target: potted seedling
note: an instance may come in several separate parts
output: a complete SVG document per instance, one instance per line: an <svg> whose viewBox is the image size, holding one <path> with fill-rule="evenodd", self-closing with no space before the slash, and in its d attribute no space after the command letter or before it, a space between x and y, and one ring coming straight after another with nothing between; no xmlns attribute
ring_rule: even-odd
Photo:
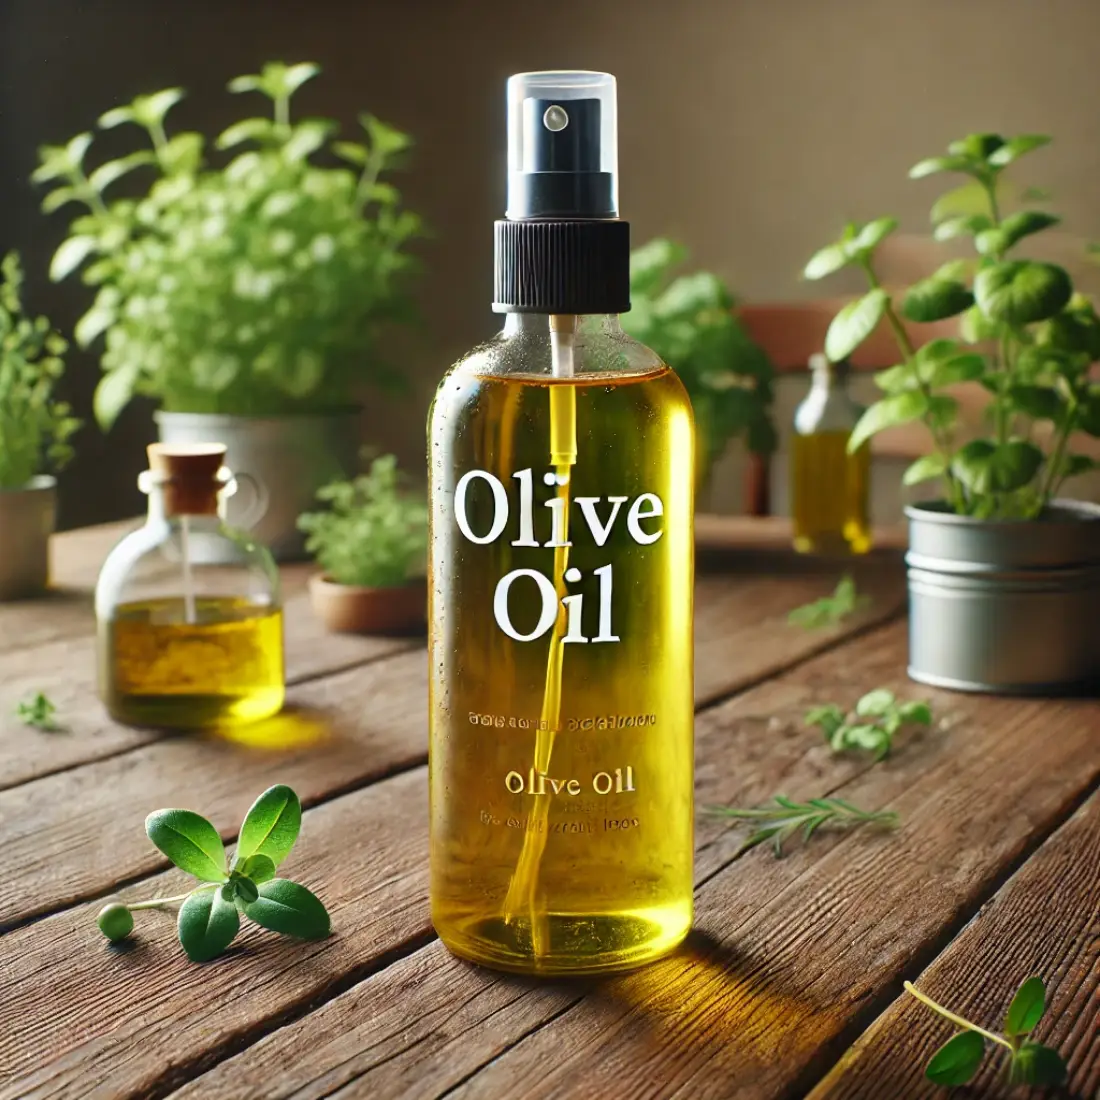
<svg viewBox="0 0 1100 1100"><path fill-rule="evenodd" d="M92 133L79 134L63 147L43 147L34 179L51 187L42 205L47 213L72 204L84 207L53 259L50 276L58 281L75 273L98 291L74 330L78 345L101 344L103 376L95 394L95 417L106 430L135 394L155 398L161 440L174 443L223 442L229 467L256 480L268 504L254 532L281 557L296 556L303 544L294 522L323 483L355 471L359 386L364 381L390 386L402 380L376 357L379 327L408 317L405 277L413 263L405 248L421 227L417 216L401 209L398 191L382 178L410 146L409 138L368 115L361 115L363 141L334 141L338 123L328 119L292 117L292 97L318 70L317 65L268 63L260 74L237 77L228 90L269 100L270 116L243 117L214 140L216 166L207 163L204 135L188 131L170 132L165 118L185 93L176 87L140 97L99 117L100 130L123 127L138 140L134 152L88 167ZM230 523L257 504L244 496L229 508Z"/></svg>
<svg viewBox="0 0 1100 1100"><path fill-rule="evenodd" d="M1049 142L1039 134L1007 138L983 132L950 143L946 155L923 160L910 171L912 179L948 172L966 176L965 196L981 195L982 205L959 214L958 190L938 202L933 212L936 240L967 239L976 258L947 262L896 298L880 285L875 266L875 249L898 224L891 217L847 227L841 238L812 257L804 274L814 280L851 265L864 272L869 291L843 308L828 329L825 351L832 360L845 359L884 321L896 337L899 363L875 376L884 396L867 410L850 437L853 450L875 433L896 424L919 420L928 430L929 451L906 470L904 484L940 481L941 498L909 507L910 676L943 687L1004 692L1054 692L1094 682L1100 671L1100 507L1058 497L1064 483L1096 465L1073 447L1080 432L1100 437L1100 384L1092 380L1092 365L1100 356L1100 319L1060 266L1021 258L1018 245L1060 220L1044 209L1006 209L1003 174L1017 159ZM958 429L958 402L951 387L978 382L987 393L987 435L964 439ZM958 318L960 339L912 340L900 318L921 324Z"/></svg>
<svg viewBox="0 0 1100 1100"><path fill-rule="evenodd" d="M633 251L631 258L631 311L622 317L623 328L636 339L652 348L675 370L690 395L695 418L697 486L704 486L714 463L725 450L731 438L743 437L750 453L765 455L776 449L776 432L771 418L773 367L765 351L749 337L733 313L734 299L724 282L715 274L704 271L673 275L688 256L683 246L660 237Z"/></svg>
<svg viewBox="0 0 1100 1100"><path fill-rule="evenodd" d="M317 499L329 506L326 510L302 514L298 526L308 535L306 547L324 570L310 580L312 606L327 628L335 632L374 633L404 633L423 625L426 606L425 570L427 538L427 509L423 496L405 488L392 454L375 458L368 471L352 480L334 482L319 489Z"/></svg>
<svg viewBox="0 0 1100 1100"><path fill-rule="evenodd" d="M56 479L45 470L60 470L73 456L68 440L80 423L69 414L69 405L54 399L54 388L64 369L65 340L52 330L46 317L26 317L22 303L22 273L17 253L11 252L0 263L0 600L31 596L45 587L48 579L48 541L56 520Z"/></svg>

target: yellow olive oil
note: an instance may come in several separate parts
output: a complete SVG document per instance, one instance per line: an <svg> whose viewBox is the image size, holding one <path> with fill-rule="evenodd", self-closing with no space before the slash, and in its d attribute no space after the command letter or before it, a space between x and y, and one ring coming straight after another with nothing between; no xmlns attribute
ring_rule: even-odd
<svg viewBox="0 0 1100 1100"><path fill-rule="evenodd" d="M848 454L847 445L850 434L849 430L823 430L804 435L795 433L792 440L792 511L795 549L801 552L825 554L865 554L871 547L871 533L868 515L870 460L869 444L865 444L853 454Z"/></svg>
<svg viewBox="0 0 1100 1100"><path fill-rule="evenodd" d="M560 973L611 970L638 965L669 951L686 936L692 918L692 578L693 427L689 402L676 375L664 368L638 373L580 373L568 378L518 374L481 374L458 367L441 384L433 407L429 454L433 504L430 592L430 697L432 918L450 950L483 964L525 972Z"/></svg>
<svg viewBox="0 0 1100 1100"><path fill-rule="evenodd" d="M183 597L118 604L110 620L100 623L100 691L111 717L126 724L174 729L194 729L237 726L271 716L281 709L284 699L283 631L281 610L235 598L196 598L190 618Z"/></svg>

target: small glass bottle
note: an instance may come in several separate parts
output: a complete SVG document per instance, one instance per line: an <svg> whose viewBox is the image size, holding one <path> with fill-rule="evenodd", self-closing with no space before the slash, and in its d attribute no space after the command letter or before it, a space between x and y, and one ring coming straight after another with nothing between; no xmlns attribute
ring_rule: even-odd
<svg viewBox="0 0 1100 1100"><path fill-rule="evenodd" d="M801 553L860 554L871 549L871 533L868 514L870 459L869 443L864 443L853 455L848 452L848 438L864 410L851 399L847 389L848 363L831 363L823 354L816 354L809 359L812 379L811 390L795 412L792 446L791 483L794 548Z"/></svg>
<svg viewBox="0 0 1100 1100"><path fill-rule="evenodd" d="M148 449L150 468L139 477L139 486L149 497L147 523L122 539L109 555L97 581L95 600L99 637L100 694L112 718L130 725L172 729L194 729L237 726L271 716L282 708L285 693L282 619L278 571L268 550L243 532L224 526L224 499L235 491L238 483L223 466L226 449L222 444L151 444Z"/></svg>

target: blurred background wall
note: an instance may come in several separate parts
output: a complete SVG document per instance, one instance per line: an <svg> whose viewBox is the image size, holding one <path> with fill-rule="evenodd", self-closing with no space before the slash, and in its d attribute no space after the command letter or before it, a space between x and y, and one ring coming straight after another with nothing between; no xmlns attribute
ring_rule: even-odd
<svg viewBox="0 0 1100 1100"><path fill-rule="evenodd" d="M434 384L452 360L498 327L490 311L491 223L503 208L503 83L508 74L527 69L578 67L610 70L620 79L622 206L638 243L656 234L672 234L691 246L694 260L723 274L743 299L789 299L812 296L796 276L808 255L847 220L894 212L908 232L923 233L937 181L908 182L907 166L969 130L1052 133L1057 141L1026 164L1035 182L1053 189L1068 232L1052 246L1076 268L1083 240L1100 238L1095 186L1100 166L1100 68L1094 60L1100 25L1098 0L799 0L562 0L551 6L489 0L266 0L0 0L0 249L19 248L28 268L30 306L69 330L89 299L78 281L51 287L44 274L68 218L40 214L30 175L39 143L59 143L91 125L101 112L142 92L182 84L190 94L172 115L175 125L214 133L241 114L242 104L223 90L228 79L272 59L318 61L325 72L299 94L302 112L338 116L350 131L358 110L367 109L416 136L416 161L400 180L407 205L425 215L435 234L419 248L427 269L419 288L424 328L399 348L416 390L396 406L368 397L367 434L416 470L422 467L424 417ZM134 405L106 438L88 425L77 439L80 457L62 477L62 525L69 526L135 513L142 507L133 482L152 432L148 406ZM87 419L98 367L93 356L72 353L66 389ZM740 502L737 455L717 470L712 504L735 510ZM783 384L776 416L785 424L804 380ZM898 508L893 477L875 502L881 516Z"/></svg>

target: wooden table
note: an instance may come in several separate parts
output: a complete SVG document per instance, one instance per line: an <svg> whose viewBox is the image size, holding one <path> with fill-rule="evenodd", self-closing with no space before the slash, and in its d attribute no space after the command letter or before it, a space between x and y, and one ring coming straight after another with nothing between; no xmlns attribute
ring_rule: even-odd
<svg viewBox="0 0 1100 1100"><path fill-rule="evenodd" d="M746 830L711 816L697 820L697 925L683 951L645 970L596 982L532 982L473 968L448 956L428 922L425 657L422 641L325 637L305 605L303 566L286 569L289 701L281 745L158 735L113 725L95 699L90 584L117 527L56 538L57 595L0 612L0 1097L209 1098L342 1097L554 1098L859 1097L871 1100L935 1096L922 1065L952 1030L900 991L906 977L977 1022L997 1028L1014 988L1033 972L1048 980L1051 1008L1038 1035L1068 1056L1075 1096L1094 1098L1100 1089L1100 795L1100 706L1089 700L1018 700L919 690L905 679L904 579L896 553L859 563L858 576L873 604L841 626L810 634L786 625L787 610L832 590L838 566L811 567L766 544L765 528L726 527L714 543L754 549L707 554L697 587L697 802L754 805L779 792L799 797L838 794L868 808L895 808L903 821L897 833L824 833L779 861L765 847L739 854ZM291 783L307 805L301 839L286 868L324 897L335 933L322 942L289 941L249 925L228 955L202 967L185 961L170 913L145 913L129 946L109 948L93 923L102 898L174 895L188 882L148 842L141 824L149 810L179 804L207 814L228 840L253 796L273 782ZM886 764L835 757L801 719L811 703L848 702L877 685L931 699L937 720L930 732L906 737ZM55 699L69 732L49 734L23 727L10 717L16 701L40 689ZM996 1096L991 1057L974 1095Z"/></svg>

